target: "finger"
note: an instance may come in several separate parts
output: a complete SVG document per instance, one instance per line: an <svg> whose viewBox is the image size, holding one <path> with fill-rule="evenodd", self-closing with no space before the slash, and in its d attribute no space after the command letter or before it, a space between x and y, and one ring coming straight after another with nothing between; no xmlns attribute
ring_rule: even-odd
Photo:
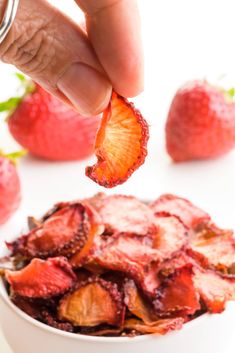
<svg viewBox="0 0 235 353"><path fill-rule="evenodd" d="M143 57L140 30L140 20L136 0L75 0L86 14L88 35L101 63L108 75L115 90L122 95L128 97L135 96L143 90Z"/></svg>
<svg viewBox="0 0 235 353"><path fill-rule="evenodd" d="M47 90L61 98L70 102L84 115L91 115L96 114L104 110L110 99L112 87L109 81L93 50L85 33L74 23L44 0L21 0L16 19L11 30L5 40L0 46L0 57L3 61L14 65L22 71L30 76ZM0 12L2 8L4 1L0 0Z"/></svg>

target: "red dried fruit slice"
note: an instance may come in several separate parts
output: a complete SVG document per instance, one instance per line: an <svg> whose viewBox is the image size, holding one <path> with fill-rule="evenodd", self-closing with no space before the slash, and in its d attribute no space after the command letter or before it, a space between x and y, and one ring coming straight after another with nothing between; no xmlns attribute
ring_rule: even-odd
<svg viewBox="0 0 235 353"><path fill-rule="evenodd" d="M155 322L150 325L146 325L143 321L136 319L130 319L126 320L124 324L124 328L130 330L135 330L142 334L153 334L164 335L172 331L176 330L180 330L183 327L184 319L179 317L177 318L163 319Z"/></svg>
<svg viewBox="0 0 235 353"><path fill-rule="evenodd" d="M140 294L133 280L127 280L124 285L124 301L130 312L139 318L143 320L144 323L148 325L154 322L158 319L156 315L154 314L153 309L150 303L145 299Z"/></svg>
<svg viewBox="0 0 235 353"><path fill-rule="evenodd" d="M158 250L152 248L152 240L149 238L136 236L132 234L119 233L112 237L103 248L97 250L93 257L92 262L99 265L103 268L123 272L134 279L144 290L148 290L145 285L146 277L151 270L154 263L159 263L162 259L161 255ZM154 291L154 286L150 286L153 293ZM156 277L156 285L158 283ZM152 281L154 280L152 275Z"/></svg>
<svg viewBox="0 0 235 353"><path fill-rule="evenodd" d="M36 228L28 235L27 240L25 246L28 254L33 257L38 257L51 256L61 254L69 248L77 246L80 248L84 245L85 237L84 235L85 231L83 226L84 214L85 211L83 206L80 204L76 204L63 208L56 212L44 222L41 226Z"/></svg>
<svg viewBox="0 0 235 353"><path fill-rule="evenodd" d="M21 297L17 295L12 295L11 298L12 302L20 309L30 316L35 319L42 320L41 306L37 303L32 302L25 298Z"/></svg>
<svg viewBox="0 0 235 353"><path fill-rule="evenodd" d="M58 320L57 318L48 311L43 309L41 317L42 316L41 320L46 324L54 328L64 331L72 333L74 332L74 328L73 327L70 323L63 321Z"/></svg>
<svg viewBox="0 0 235 353"><path fill-rule="evenodd" d="M177 315L182 316L193 315L196 311L200 309L199 296L195 290L193 280L193 272L191 266L187 265L182 268L177 270L163 281L161 287L158 288L157 297L154 303L156 310L157 314L164 317Z"/></svg>
<svg viewBox="0 0 235 353"><path fill-rule="evenodd" d="M172 257L176 253L182 249L184 245L186 245L188 241L188 235L186 230L184 226L176 217L172 216L167 217L155 216L155 225L159 228L154 239L153 246L154 248L159 250L161 254L163 259L167 259Z"/></svg>
<svg viewBox="0 0 235 353"><path fill-rule="evenodd" d="M102 186L109 188L116 186L126 181L132 174L132 173L144 163L147 152L147 144L149 137L148 125L144 118L141 116L140 112L135 109L133 104L128 102L126 99L113 92L111 101L103 116L100 127L97 134L96 140L95 151L98 161L94 166L86 168L86 175L94 181Z"/></svg>
<svg viewBox="0 0 235 353"><path fill-rule="evenodd" d="M116 195L104 197L100 198L98 203L96 203L96 208L100 215L107 229L108 233L112 233L121 232L137 234L144 235L156 232L157 228L154 223L155 222L155 218L152 212L149 207L134 197L132 196Z"/></svg>
<svg viewBox="0 0 235 353"><path fill-rule="evenodd" d="M11 288L15 294L23 297L34 298L44 298L44 299L63 294L68 290L72 288L76 280L76 276L72 270L71 267L66 259L62 257L52 258L46 260L46 261L38 259L33 259L29 265L19 271L5 271L6 279L11 286Z"/></svg>
<svg viewBox="0 0 235 353"><path fill-rule="evenodd" d="M97 212L90 206L86 205L87 225L86 240L83 247L81 248L74 254L70 260L70 264L75 268L81 267L87 260L90 256L92 256L96 248L98 248L100 244L100 235L104 232L105 228L104 224L102 223L101 218Z"/></svg>
<svg viewBox="0 0 235 353"><path fill-rule="evenodd" d="M188 253L204 267L209 268L215 269L225 274L231 275L235 275L235 239L232 231L219 229L219 228L212 224L210 224L205 227L199 231L194 233L191 238L190 243L190 247Z"/></svg>
<svg viewBox="0 0 235 353"><path fill-rule="evenodd" d="M225 308L226 302L229 300L235 300L235 282L231 280L222 278L217 274L210 271L205 271L197 269L194 276L194 284L196 289L199 293L201 298L204 302L208 310L213 313L218 313L222 312Z"/></svg>
<svg viewBox="0 0 235 353"><path fill-rule="evenodd" d="M63 298L59 305L59 311L58 311L60 319L71 322L75 326L84 326L93 327L104 323L116 326L121 326L124 319L124 307L122 297L118 289L116 284L99 279L89 279L91 280L80 284L78 289Z"/></svg>
<svg viewBox="0 0 235 353"><path fill-rule="evenodd" d="M183 198L173 195L169 194L165 194L160 197L150 205L151 209L153 210L155 214L166 214L178 217L182 221L186 227L191 228L196 228L202 224L207 224L210 220L210 216L205 212L194 205L189 201Z"/></svg>

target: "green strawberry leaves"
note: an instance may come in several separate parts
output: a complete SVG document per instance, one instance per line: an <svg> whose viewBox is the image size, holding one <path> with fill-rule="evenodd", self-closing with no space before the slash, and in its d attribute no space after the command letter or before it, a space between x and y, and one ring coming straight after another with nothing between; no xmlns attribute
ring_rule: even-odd
<svg viewBox="0 0 235 353"><path fill-rule="evenodd" d="M9 153L4 153L1 149L0 152L0 156L8 159L15 165L17 165L19 159L25 156L26 154L27 156L27 152L26 150L22 150Z"/></svg>
<svg viewBox="0 0 235 353"><path fill-rule="evenodd" d="M0 102L0 113L7 112L8 112L9 116L19 105L26 95L30 94L34 91L35 87L34 83L29 79L24 76L24 75L20 73L16 73L15 75L19 81L20 82L20 86L18 87L18 91L20 92L18 96L12 97L7 100L3 102Z"/></svg>

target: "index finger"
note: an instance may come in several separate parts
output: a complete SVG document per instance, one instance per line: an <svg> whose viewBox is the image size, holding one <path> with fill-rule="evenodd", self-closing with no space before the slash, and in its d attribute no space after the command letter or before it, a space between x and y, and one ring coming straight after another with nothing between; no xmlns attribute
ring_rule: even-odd
<svg viewBox="0 0 235 353"><path fill-rule="evenodd" d="M140 29L140 19L136 0L75 0L86 15L87 31L89 38L104 69L109 77L114 89L120 94L126 97L133 97L140 93L143 89L143 58Z"/></svg>

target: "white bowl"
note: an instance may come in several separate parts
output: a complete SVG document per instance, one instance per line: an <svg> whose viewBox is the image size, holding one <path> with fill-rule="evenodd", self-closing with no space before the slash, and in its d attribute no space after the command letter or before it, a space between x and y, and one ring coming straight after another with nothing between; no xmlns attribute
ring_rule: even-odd
<svg viewBox="0 0 235 353"><path fill-rule="evenodd" d="M6 340L14 353L110 353L130 353L131 350L137 353L141 353L145 352L152 353L211 353L235 353L235 302L228 303L226 310L221 314L212 315L206 314L184 325L183 330L173 332L165 336L148 335L129 338L93 337L68 333L52 328L33 319L16 307L10 300L2 279L0 282L0 324Z"/></svg>

